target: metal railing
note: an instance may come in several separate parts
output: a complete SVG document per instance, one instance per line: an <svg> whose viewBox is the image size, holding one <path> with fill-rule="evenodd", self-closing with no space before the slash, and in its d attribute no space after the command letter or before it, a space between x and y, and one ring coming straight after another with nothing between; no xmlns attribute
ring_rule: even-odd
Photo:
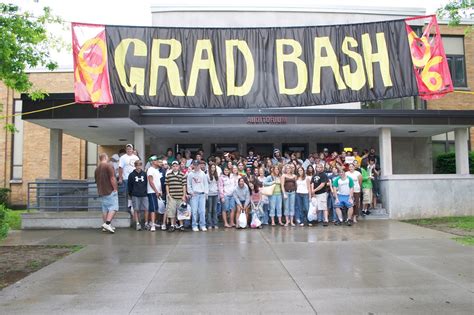
<svg viewBox="0 0 474 315"><path fill-rule="evenodd" d="M44 211L101 211L101 203L100 198L97 192L97 186L95 182L84 180L38 180L28 184L27 201L27 208L35 210ZM125 210L127 202L124 189L119 189L119 204L120 210Z"/></svg>

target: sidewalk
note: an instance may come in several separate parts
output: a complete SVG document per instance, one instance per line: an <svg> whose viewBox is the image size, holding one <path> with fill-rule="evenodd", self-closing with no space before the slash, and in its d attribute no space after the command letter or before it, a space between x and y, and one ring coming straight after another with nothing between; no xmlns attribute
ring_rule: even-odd
<svg viewBox="0 0 474 315"><path fill-rule="evenodd" d="M381 313L472 314L474 310L474 248L461 245L450 239L452 235L394 221L364 221L352 227L280 228L267 227L261 230L226 230L222 229L199 233L137 232L130 229L120 229L113 235L102 233L98 230L78 230L18 231L13 233L0 245L27 244L80 244L87 245L84 249L39 271L0 292L0 309L3 314L86 314L225 313L316 313L320 314Z"/></svg>

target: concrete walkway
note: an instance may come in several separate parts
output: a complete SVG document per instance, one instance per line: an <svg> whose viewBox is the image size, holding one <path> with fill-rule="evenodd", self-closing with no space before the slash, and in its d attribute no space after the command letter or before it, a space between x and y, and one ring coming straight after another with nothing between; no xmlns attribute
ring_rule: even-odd
<svg viewBox="0 0 474 315"><path fill-rule="evenodd" d="M276 228L240 231L223 229L197 233L137 232L123 228L114 235L102 233L97 230L75 230L25 231L12 233L2 244L87 244L84 249L35 273L0 292L0 314L147 314L170 313L288 313L349 314L353 313L434 314L474 314L474 248L461 245L450 239L452 235L394 221L365 221L352 227Z"/></svg>

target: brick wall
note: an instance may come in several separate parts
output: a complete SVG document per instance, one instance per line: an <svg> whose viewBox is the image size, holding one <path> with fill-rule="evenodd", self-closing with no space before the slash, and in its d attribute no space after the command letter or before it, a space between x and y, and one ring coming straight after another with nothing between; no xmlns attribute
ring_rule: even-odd
<svg viewBox="0 0 474 315"><path fill-rule="evenodd" d="M24 127L23 150L23 177L22 182L10 183L11 174L12 134L6 132L2 127L0 131L0 185L3 187L8 187L12 190L10 200L13 205L25 205L27 202L27 182L33 182L39 178L49 178L49 147L50 133L49 129L24 121ZM63 146L62 177L65 179L85 179L85 151L86 141L67 135L63 135ZM48 93L73 93L73 75L70 71L69 73L34 73L30 74L30 79L33 83L34 87L45 91ZM0 103L3 104L2 116L12 114L12 105L15 99L20 97L19 93L13 95L10 89L9 92L4 85L0 83ZM5 118L1 123L6 123ZM10 118L7 122L11 122Z"/></svg>
<svg viewBox="0 0 474 315"><path fill-rule="evenodd" d="M442 35L451 35L464 36L464 50L466 67L467 88L459 89L455 89L455 92L447 95L440 99L427 102L427 108L434 110L474 110L474 94L461 93L464 92L474 92L474 35L472 32L465 36L466 26L449 27L446 25L440 25L440 31ZM471 150L474 150L474 128L471 128L470 132L471 138Z"/></svg>

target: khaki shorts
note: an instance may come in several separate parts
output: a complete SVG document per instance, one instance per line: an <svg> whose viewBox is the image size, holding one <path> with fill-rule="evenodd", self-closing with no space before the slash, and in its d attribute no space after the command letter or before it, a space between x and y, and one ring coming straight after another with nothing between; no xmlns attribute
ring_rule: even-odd
<svg viewBox="0 0 474 315"><path fill-rule="evenodd" d="M361 191L363 191L363 204L371 204L373 199L373 195L372 188L365 188Z"/></svg>
<svg viewBox="0 0 474 315"><path fill-rule="evenodd" d="M167 201L166 213L168 218L175 218L177 213L177 209L183 201L180 199L168 198Z"/></svg>
<svg viewBox="0 0 474 315"><path fill-rule="evenodd" d="M327 194L326 192L321 194L316 194L312 199L311 201L316 208L320 211L327 211Z"/></svg>

